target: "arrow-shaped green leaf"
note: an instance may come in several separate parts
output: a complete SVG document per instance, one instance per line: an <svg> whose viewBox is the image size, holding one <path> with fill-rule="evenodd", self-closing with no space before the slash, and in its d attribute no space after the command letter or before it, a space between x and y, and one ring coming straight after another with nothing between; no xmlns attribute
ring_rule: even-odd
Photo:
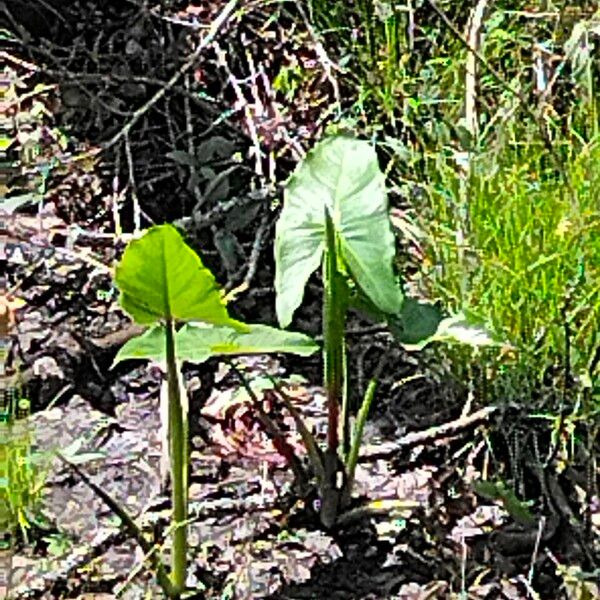
<svg viewBox="0 0 600 600"><path fill-rule="evenodd" d="M188 320L196 320L219 325L226 325L245 331L244 325L229 317L226 307L221 298L214 276L202 263L199 257L186 243L174 227L170 225L162 225L150 228L143 237L129 244L116 270L115 282L121 292L119 301L122 307L140 324L152 324L163 319Z"/></svg>
<svg viewBox="0 0 600 600"><path fill-rule="evenodd" d="M301 302L308 278L320 265L325 246L325 207L331 216L336 236L339 240L342 258L355 281L375 305L384 312L394 314L400 311L403 297L393 270L393 260L395 251L394 236L389 223L388 206L383 175L379 168L376 152L369 142L341 135L322 140L299 166L287 185L282 213L277 224L275 245L276 265L275 287L277 295L276 308L280 324L285 327L291 322L293 314Z"/></svg>

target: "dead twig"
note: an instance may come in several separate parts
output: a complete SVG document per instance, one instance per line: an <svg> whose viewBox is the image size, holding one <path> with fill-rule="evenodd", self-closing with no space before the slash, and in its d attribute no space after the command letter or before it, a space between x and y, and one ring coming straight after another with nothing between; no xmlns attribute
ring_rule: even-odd
<svg viewBox="0 0 600 600"><path fill-rule="evenodd" d="M256 273L261 252L268 234L270 222L270 213L266 210L261 219L247 264L243 266L241 270L232 278L234 282L242 271L246 270L246 274L241 284L227 292L227 302L231 302L240 294L248 290Z"/></svg>
<svg viewBox="0 0 600 600"><path fill-rule="evenodd" d="M137 193L137 189L134 172L134 166L130 143L129 136L127 133L125 136L125 149L128 167L129 179L129 183L133 205L134 233L139 233L141 226L141 212L139 199Z"/></svg>
<svg viewBox="0 0 600 600"><path fill-rule="evenodd" d="M388 458L402 450L423 444L432 442L441 438L453 435L487 420L491 414L497 410L497 407L489 406L481 409L467 416L463 416L453 421L429 428L425 430L416 432L412 432L395 441L363 446L359 462L371 461L377 459Z"/></svg>
<svg viewBox="0 0 600 600"><path fill-rule="evenodd" d="M469 49L467 57L465 83L465 119L467 129L471 135L473 140L477 140L479 132L479 121L477 109L478 63L473 51L481 51L481 33L484 15L488 4L488 0L479 0L472 12L469 21L467 36Z"/></svg>
<svg viewBox="0 0 600 600"><path fill-rule="evenodd" d="M256 104L252 107L245 97L240 85L240 81L233 74L226 59L227 52L219 47L216 50L218 64L227 74L228 80L235 93L237 98L235 108L236 111L243 110L246 126L253 146L252 150L255 160L255 172L259 179L263 179L264 173L262 163L262 154L260 141L254 118L259 112L259 105Z"/></svg>

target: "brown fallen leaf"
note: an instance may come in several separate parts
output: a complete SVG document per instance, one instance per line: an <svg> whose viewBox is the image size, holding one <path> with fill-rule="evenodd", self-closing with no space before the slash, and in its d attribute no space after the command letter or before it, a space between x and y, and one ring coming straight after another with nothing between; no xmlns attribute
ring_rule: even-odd
<svg viewBox="0 0 600 600"><path fill-rule="evenodd" d="M10 329L15 323L15 312L26 304L24 300L10 295L2 295L0 298L0 337L4 337L8 336Z"/></svg>

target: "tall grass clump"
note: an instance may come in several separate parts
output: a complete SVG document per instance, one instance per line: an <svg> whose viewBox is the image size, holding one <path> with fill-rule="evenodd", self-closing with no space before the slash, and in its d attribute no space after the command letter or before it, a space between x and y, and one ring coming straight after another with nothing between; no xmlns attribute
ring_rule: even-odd
<svg viewBox="0 0 600 600"><path fill-rule="evenodd" d="M368 118L371 127L380 128L382 123L391 125L394 129L417 120L429 104L448 103L447 99L437 89L429 90L430 77L432 66L427 62L431 57L430 52L425 50L426 44L421 43L417 52L418 35L422 38L428 35L428 26L418 29L416 7L410 2L405 4L384 0L355 0L351 2L340 1L308 0L308 12L319 33L339 57L340 65L344 66L344 88L354 99L354 112ZM429 32L437 44L442 33L438 30ZM443 64L447 58L441 58Z"/></svg>
<svg viewBox="0 0 600 600"><path fill-rule="evenodd" d="M549 367L557 367L568 380L580 377L586 381L595 376L590 371L599 342L600 304L600 174L596 166L600 158L600 146L597 141L584 145L579 154L558 146L554 159L561 158L559 166L542 143L532 138L514 137L491 149L471 157L471 168L463 187L455 167L447 158L440 155L430 171L435 172L421 211L421 226L428 233L425 248L427 271L425 275L429 294L454 311L465 310L474 313L512 346L511 369L501 368L512 375L522 373L532 392ZM515 393L521 401L527 397L520 376Z"/></svg>
<svg viewBox="0 0 600 600"><path fill-rule="evenodd" d="M29 401L24 398L18 398L15 388L0 390L3 397L0 400L0 537L7 536L10 540L18 531L25 543L28 543L28 531L31 527L31 523L36 521L46 475L41 454L33 451L34 439L27 420L29 412ZM0 550L3 541L0 539Z"/></svg>

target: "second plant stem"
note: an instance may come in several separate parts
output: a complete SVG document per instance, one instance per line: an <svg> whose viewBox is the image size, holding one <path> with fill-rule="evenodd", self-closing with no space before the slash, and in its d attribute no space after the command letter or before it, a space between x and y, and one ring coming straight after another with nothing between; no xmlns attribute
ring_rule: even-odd
<svg viewBox="0 0 600 600"><path fill-rule="evenodd" d="M168 392L168 410L169 448L171 472L172 499L174 527L172 541L171 578L174 590L179 594L185 589L187 563L186 559L187 549L187 497L188 491L187 478L188 460L187 419L181 399L181 391L175 348L175 329L173 320L169 319L166 324L166 348Z"/></svg>
<svg viewBox="0 0 600 600"><path fill-rule="evenodd" d="M339 459L338 455L340 440L340 399L345 396L345 342L344 335L346 304L345 299L345 282L338 270L337 242L331 217L326 208L325 212L327 240L323 272L324 286L323 326L324 348L324 366L328 416L328 428L327 447L324 457L325 479L322 483L321 496L321 521L327 527L332 525L338 512L340 491L336 488ZM342 412L342 445L345 452L347 444L347 407L343 401Z"/></svg>

